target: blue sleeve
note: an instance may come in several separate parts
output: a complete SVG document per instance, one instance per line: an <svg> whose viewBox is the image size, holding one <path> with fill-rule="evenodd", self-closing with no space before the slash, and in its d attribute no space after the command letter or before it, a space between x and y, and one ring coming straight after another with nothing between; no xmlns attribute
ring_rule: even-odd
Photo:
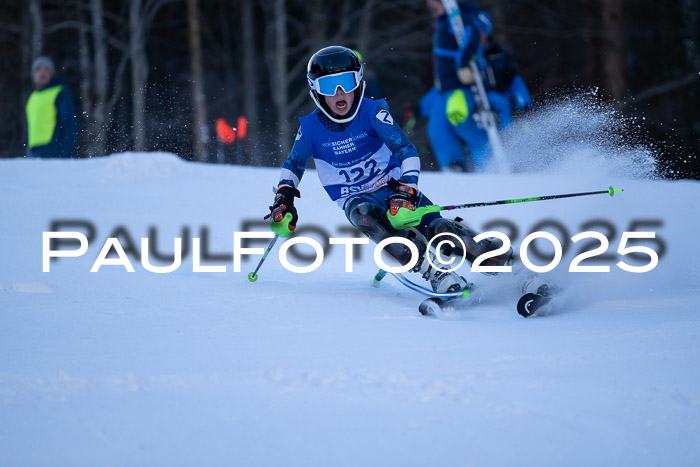
<svg viewBox="0 0 700 467"><path fill-rule="evenodd" d="M389 112L388 105L383 101L378 101L372 119L372 125L377 134L398 160L401 167L401 176L400 181L407 183L417 183L420 172L420 158L416 148L410 141L397 123L395 123Z"/></svg>
<svg viewBox="0 0 700 467"><path fill-rule="evenodd" d="M304 173L309 161L313 154L313 150L306 141L303 135L300 127L297 133L294 145L289 155L283 165L278 186L287 185L297 188Z"/></svg>
<svg viewBox="0 0 700 467"><path fill-rule="evenodd" d="M480 49L479 33L473 25L465 23L464 34L464 43L459 47L460 53L460 64L459 68L470 67L470 62Z"/></svg>
<svg viewBox="0 0 700 467"><path fill-rule="evenodd" d="M520 75L517 75L511 82L508 89L508 92L518 111L522 111L527 107L532 106L532 100L526 85Z"/></svg>
<svg viewBox="0 0 700 467"><path fill-rule="evenodd" d="M481 56L481 49L479 33L473 24L473 18L466 11L461 10L464 27L464 42L460 46L457 42L447 18L438 19L434 40L433 52L435 61L434 66L436 76L440 84L440 91L445 92L465 87L459 80L457 76L457 70L462 68L469 67L469 62L476 56Z"/></svg>
<svg viewBox="0 0 700 467"><path fill-rule="evenodd" d="M75 157L78 137L78 123L74 101L72 95L68 89L64 86L56 99L58 135L59 157L64 158L70 158Z"/></svg>
<svg viewBox="0 0 700 467"><path fill-rule="evenodd" d="M430 116L432 110L437 99L440 99L440 95L439 91L435 85L419 100L419 116L426 117Z"/></svg>

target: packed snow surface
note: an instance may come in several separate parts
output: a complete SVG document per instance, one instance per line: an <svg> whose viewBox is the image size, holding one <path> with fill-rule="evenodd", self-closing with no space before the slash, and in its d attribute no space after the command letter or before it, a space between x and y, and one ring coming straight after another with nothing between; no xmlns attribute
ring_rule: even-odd
<svg viewBox="0 0 700 467"><path fill-rule="evenodd" d="M346 272L345 246L331 246L318 270L303 275L287 271L279 261L280 240L260 270L257 283L246 280L262 255L244 255L241 272L233 272L234 232L268 232L264 221L279 170L195 164L164 153L130 153L86 160L3 160L0 169L0 465L210 465L311 466L700 465L700 255L696 236L700 228L700 184L627 177L625 167L584 152L552 169L507 175L423 173L420 188L438 205L623 188L622 193L456 211L477 230L500 230L510 237L517 252L524 237L534 230L549 230L567 246L560 264L545 276L565 289L541 315L526 320L515 313L519 282L510 274L487 276L460 269L477 286L475 293L442 319L422 318L416 309L423 297L388 277L374 289L373 245L360 246L351 272ZM311 169L301 183L299 238L352 237L342 211L328 199ZM83 232L90 241L85 255L51 260L49 272L43 272L42 233L54 230ZM618 261L641 267L651 260L617 253L624 231L653 231L657 238L640 242L659 254L658 266L646 273L623 272ZM598 230L610 239L605 259L582 261L582 265L610 265L610 272L569 273L574 256L599 244L587 239L575 244L569 238L588 230ZM185 251L180 267L169 273L150 272L140 263L141 239L147 237L154 246L153 266L168 266L178 237ZM90 271L109 237L117 237L135 271L104 263L96 273ZM192 238L200 238L200 265L226 267L226 272L194 272ZM545 255L552 245L537 239L535 247ZM312 247L301 245L296 252L312 257ZM254 240L248 247L263 248L268 240ZM289 255L298 267L312 263ZM60 248L75 251L75 241ZM529 255L539 266L549 262Z"/></svg>

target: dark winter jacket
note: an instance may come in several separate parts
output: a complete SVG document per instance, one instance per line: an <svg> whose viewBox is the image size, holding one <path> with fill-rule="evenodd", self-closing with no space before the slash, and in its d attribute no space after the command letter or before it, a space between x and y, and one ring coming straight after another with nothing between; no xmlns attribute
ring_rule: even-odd
<svg viewBox="0 0 700 467"><path fill-rule="evenodd" d="M532 105L532 101L526 85L520 76L519 71L512 54L504 50L492 40L486 47L483 53L486 64L486 80L485 84L488 89L497 92L506 96L513 102L518 110L522 111L523 109Z"/></svg>
<svg viewBox="0 0 700 467"><path fill-rule="evenodd" d="M462 20L464 24L464 42L461 47L457 44L457 40L452 30L448 17L445 15L437 19L433 40L434 68L441 92L445 92L460 88L467 87L461 83L457 75L457 69L469 67L469 63L476 54L480 52L480 41L479 32L474 23L476 16L480 11L477 5L472 2L463 2L459 4Z"/></svg>
<svg viewBox="0 0 700 467"><path fill-rule="evenodd" d="M72 95L65 84L65 78L55 78L43 89L34 91L30 96L26 106L26 113L28 128L27 142L28 148L28 153L31 157L52 158L70 158L75 156L78 133L78 124L74 101Z"/></svg>

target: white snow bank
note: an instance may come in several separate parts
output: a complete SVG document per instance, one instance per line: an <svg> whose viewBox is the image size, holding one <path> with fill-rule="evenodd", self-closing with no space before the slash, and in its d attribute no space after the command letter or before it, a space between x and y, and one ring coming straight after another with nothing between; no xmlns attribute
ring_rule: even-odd
<svg viewBox="0 0 700 467"><path fill-rule="evenodd" d="M260 221L270 203L279 170L187 163L171 155L131 153L90 160L0 160L0 378L0 465L70 465L123 464L178 465L697 465L700 461L700 280L698 241L700 183L637 180L599 170L508 175L423 174L421 188L435 203L448 204L605 189L610 185L626 189L622 194L473 209L457 213L480 230L491 226L510 235L515 246L540 223L562 239L592 228L610 235L611 273L572 274L567 268L580 246L572 244L552 277L568 287L556 314L525 320L515 313L516 286L508 276L472 276L480 293L449 321L424 319L416 313L420 298L388 277L378 290L369 285L376 269L367 246L353 273L345 273L343 248L332 248L320 270L304 275L291 274L278 263L276 246L253 285L245 278L260 256L244 261L241 273L232 272L233 231L266 231ZM89 272L107 237L117 236L127 251L140 252L140 237L149 237L161 255L172 255L174 237L189 239L190 249L176 273L150 274L130 255L135 271L129 274L120 266L103 266L97 274ZM333 236L350 236L343 213L327 198L311 170L301 185L299 234L318 238L318 228ZM627 273L614 265L622 231L655 230L658 241L649 247L665 250L655 270L642 274ZM61 230L80 230L93 238L84 257L54 260L48 273L42 272L42 234L61 220ZM208 265L227 266L226 273L193 273L191 237L207 238Z"/></svg>

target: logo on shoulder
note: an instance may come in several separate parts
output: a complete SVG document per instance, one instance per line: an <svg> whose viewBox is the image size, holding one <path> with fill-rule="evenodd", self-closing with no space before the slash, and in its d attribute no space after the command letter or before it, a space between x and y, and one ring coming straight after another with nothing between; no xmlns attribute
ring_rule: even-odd
<svg viewBox="0 0 700 467"><path fill-rule="evenodd" d="M394 122L392 117L388 111L383 109L378 112L377 111L376 118L378 119L382 122L388 125L393 125Z"/></svg>
<svg viewBox="0 0 700 467"><path fill-rule="evenodd" d="M302 134L301 127L300 127L296 135L295 140L298 141L302 136Z"/></svg>

